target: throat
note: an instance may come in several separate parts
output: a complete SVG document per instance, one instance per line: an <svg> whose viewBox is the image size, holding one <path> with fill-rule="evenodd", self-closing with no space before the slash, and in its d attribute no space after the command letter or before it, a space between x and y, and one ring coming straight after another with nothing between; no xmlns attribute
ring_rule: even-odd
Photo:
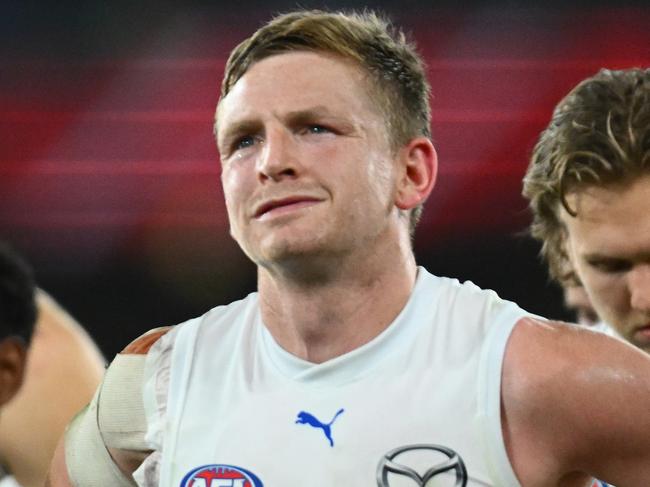
<svg viewBox="0 0 650 487"><path fill-rule="evenodd" d="M369 342L387 328L406 305L414 285L416 271L414 267L412 274L406 272L396 280L394 275L387 280L381 276L370 279L360 277L342 286L341 280L331 286L304 287L284 286L270 278L267 283L261 275L259 284L262 319L266 327L278 344L293 355L313 363L320 363L345 354Z"/></svg>

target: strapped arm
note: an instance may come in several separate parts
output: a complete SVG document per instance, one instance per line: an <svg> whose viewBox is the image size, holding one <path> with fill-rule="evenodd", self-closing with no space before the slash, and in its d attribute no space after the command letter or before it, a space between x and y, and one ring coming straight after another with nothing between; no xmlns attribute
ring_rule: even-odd
<svg viewBox="0 0 650 487"><path fill-rule="evenodd" d="M132 487L136 485L131 474L150 453L144 438L147 426L142 395L143 376L146 354L153 344L171 328L162 328L148 333L131 344L113 360L101 385L90 404L79 413L68 426L63 440L57 448L45 487L103 487L108 485L118 487Z"/></svg>

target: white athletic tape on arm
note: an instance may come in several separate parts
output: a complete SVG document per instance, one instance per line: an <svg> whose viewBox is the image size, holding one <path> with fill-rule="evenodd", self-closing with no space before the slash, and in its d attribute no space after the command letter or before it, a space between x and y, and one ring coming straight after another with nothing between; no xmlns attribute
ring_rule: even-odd
<svg viewBox="0 0 650 487"><path fill-rule="evenodd" d="M113 361L106 373L101 390L98 420L101 433L107 447L127 450L144 451L148 449L144 439L147 427L143 398L143 377L146 355L140 354L118 354Z"/></svg>
<svg viewBox="0 0 650 487"><path fill-rule="evenodd" d="M73 487L132 487L137 485L132 478L127 478L113 461L106 447L143 451L147 450L144 440L144 432L146 425L142 396L142 375L146 356L119 354L112 362L101 385L90 404L75 417L68 427L65 437L66 464Z"/></svg>
<svg viewBox="0 0 650 487"><path fill-rule="evenodd" d="M127 478L115 464L103 442L97 423L97 399L99 395L99 390L90 404L79 413L68 426L65 436L65 459L69 477L73 487L104 487L108 486L121 487L132 487L136 485L134 481Z"/></svg>

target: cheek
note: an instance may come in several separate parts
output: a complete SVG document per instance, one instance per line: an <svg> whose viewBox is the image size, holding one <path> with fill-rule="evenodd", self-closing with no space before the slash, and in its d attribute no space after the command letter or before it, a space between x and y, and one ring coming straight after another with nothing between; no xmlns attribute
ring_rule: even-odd
<svg viewBox="0 0 650 487"><path fill-rule="evenodd" d="M581 277L587 289L589 289L592 300L602 307L612 310L620 309L624 307L626 302L626 289L624 276L616 274L608 274L594 271L584 273L584 277Z"/></svg>
<svg viewBox="0 0 650 487"><path fill-rule="evenodd" d="M237 212L237 209L246 193L245 179L241 170L225 169L222 172L221 179L222 189L228 213L231 216Z"/></svg>
<svg viewBox="0 0 650 487"><path fill-rule="evenodd" d="M366 147L364 153L360 155L355 168L355 179L381 201L386 193L391 193L390 189L394 185L395 173L394 163L389 157L385 151L381 151Z"/></svg>
<svg viewBox="0 0 650 487"><path fill-rule="evenodd" d="M239 215L242 213L241 208L242 210L241 200L239 196L241 192L238 189L237 185L233 180L233 176L230 174L222 174L221 182L223 194L229 226L229 232L232 238L234 238L238 243L241 233L241 227Z"/></svg>

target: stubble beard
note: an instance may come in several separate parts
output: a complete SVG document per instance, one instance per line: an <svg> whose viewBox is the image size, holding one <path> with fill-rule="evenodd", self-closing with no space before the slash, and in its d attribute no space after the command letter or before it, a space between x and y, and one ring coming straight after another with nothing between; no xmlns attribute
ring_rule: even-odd
<svg viewBox="0 0 650 487"><path fill-rule="evenodd" d="M255 257L253 261L258 267L259 271L264 272L272 276L295 284L304 288L310 288L319 287L335 281L343 263L351 251L343 245L333 245L325 238L321 238L320 241L298 244L294 242L285 242L266 252L264 256Z"/></svg>

